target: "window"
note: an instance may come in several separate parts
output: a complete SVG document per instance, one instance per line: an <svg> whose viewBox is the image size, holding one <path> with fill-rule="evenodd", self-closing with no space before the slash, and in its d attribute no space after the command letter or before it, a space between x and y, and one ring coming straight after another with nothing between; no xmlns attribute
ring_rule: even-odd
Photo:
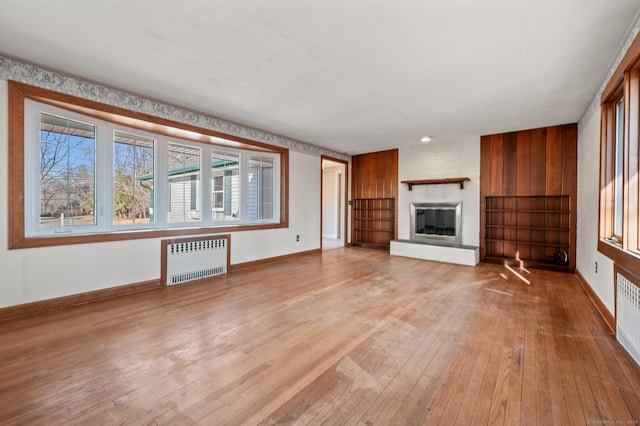
<svg viewBox="0 0 640 426"><path fill-rule="evenodd" d="M272 158L261 156L251 156L249 164L249 217L253 219L271 219L274 215L274 208L273 204L274 196L274 167Z"/></svg>
<svg viewBox="0 0 640 426"><path fill-rule="evenodd" d="M113 224L130 225L149 223L155 223L153 215L154 209L153 187L154 177L155 139L136 135L115 130L113 142L113 184L112 188L113 204Z"/></svg>
<svg viewBox="0 0 640 426"><path fill-rule="evenodd" d="M615 104L614 111L615 115L614 120L615 129L614 150L614 184L613 207L613 221L614 225L612 237L620 241L622 240L623 228L623 162L624 146L623 142L624 126L624 98L620 98Z"/></svg>
<svg viewBox="0 0 640 426"><path fill-rule="evenodd" d="M201 169L201 148L171 142L168 144L167 161L167 182L169 202L168 211L168 222L172 223L179 222L200 221L200 201L199 196Z"/></svg>
<svg viewBox="0 0 640 426"><path fill-rule="evenodd" d="M20 109L24 115L24 126L20 127L12 120L10 154L18 162L10 162L10 193L19 195L10 199L10 247L15 248L191 234L213 233L287 226L286 215L281 213L286 205L286 195L281 197L280 189L285 183L286 173L282 172L288 158L286 150L253 145L241 140L227 140L217 135L169 126L167 121L158 124L121 114L113 114L114 107L109 107L109 113L60 102L39 102L42 96L27 97L24 92L50 92L16 83L10 83L11 114ZM24 204L12 199L20 199L20 194L24 194Z"/></svg>
<svg viewBox="0 0 640 426"><path fill-rule="evenodd" d="M211 215L211 219L215 221L234 221L240 219L239 190L239 172L240 158L238 154L220 151L214 151L211 156L212 194Z"/></svg>
<svg viewBox="0 0 640 426"><path fill-rule="evenodd" d="M603 137L601 143L601 213L600 236L609 243L621 247L627 244L629 223L625 223L625 212L629 207L629 198L625 198L628 190L628 183L626 170L629 166L626 150L628 146L625 125L625 106L624 85L620 85L602 104Z"/></svg>
<svg viewBox="0 0 640 426"><path fill-rule="evenodd" d="M640 39L637 39L627 53L602 94L601 112L600 197L599 250L617 263L636 273L640 273L640 187L639 183L640 161L639 149L640 133L640 65L637 61L640 57Z"/></svg>
<svg viewBox="0 0 640 426"><path fill-rule="evenodd" d="M105 232L122 228L139 229L207 223L214 226L218 221L236 220L248 223L269 223L277 219L277 211L274 207L278 156L270 153L253 154L249 151L223 152L213 146L149 133L89 117L30 100L27 104L27 116L40 117L39 122L26 125L39 130L40 138L39 147L25 160L32 165L26 170L38 170L38 175L30 178L40 181L40 200L27 201L27 222L35 222L28 230L27 236ZM247 205L244 213L240 204L242 190L240 175L243 161L247 163L246 170ZM96 173L96 164L110 162L109 180L100 178L104 173ZM204 194L211 192L211 215L202 216ZM203 160L211 157L211 169L203 169ZM203 173L211 173L210 183L204 184ZM166 158L162 165L158 163L157 158ZM111 146L100 143L109 139ZM161 175L165 177L160 180L155 177Z"/></svg>
<svg viewBox="0 0 640 426"><path fill-rule="evenodd" d="M72 228L96 225L93 213L94 208L95 176L96 131L94 124L46 113L40 113L38 126L39 148L34 147L33 158L37 165L38 174L30 177L35 187L39 188L39 201L31 200L39 213L32 226L42 229L54 229L58 232L70 232Z"/></svg>

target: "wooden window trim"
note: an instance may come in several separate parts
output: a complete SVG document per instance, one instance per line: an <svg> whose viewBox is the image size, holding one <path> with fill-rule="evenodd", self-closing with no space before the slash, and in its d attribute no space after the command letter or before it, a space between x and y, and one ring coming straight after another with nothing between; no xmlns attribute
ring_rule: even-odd
<svg viewBox="0 0 640 426"><path fill-rule="evenodd" d="M598 241L598 251L613 261L617 265L619 265L627 269L637 275L640 275L640 256L635 255L627 251L622 250L619 246L601 239Z"/></svg>
<svg viewBox="0 0 640 426"><path fill-rule="evenodd" d="M600 225L599 234L601 238L607 238L614 235L614 194L615 190L614 186L615 161L616 131L616 104L623 95L624 91L624 87L621 83L616 89L601 106L601 121L600 184ZM623 236L619 236L621 241Z"/></svg>
<svg viewBox="0 0 640 426"><path fill-rule="evenodd" d="M637 66L628 71L625 81L627 87L625 95L625 145L624 149L625 155L624 172L626 187L624 193L624 201L626 204L624 222L626 226L624 237L627 242L622 245L626 248L635 252L639 251L638 237L639 199L639 184L638 180L639 162L638 163L640 153L638 149L639 124L638 117L640 113L640 68Z"/></svg>
<svg viewBox="0 0 640 426"><path fill-rule="evenodd" d="M289 223L289 150L255 141L149 115L16 82L10 80L8 85L9 111L8 184L8 249L17 249L104 242L210 234L283 228L287 228ZM280 154L280 223L248 225L232 225L169 229L140 230L64 236L27 237L25 230L25 176L24 164L25 130L25 99L31 99L104 120L143 130L215 145L223 145L221 139L228 141L227 146L258 151L276 152Z"/></svg>
<svg viewBox="0 0 640 426"><path fill-rule="evenodd" d="M600 163L599 232L598 251L616 263L635 273L640 275L640 228L637 217L640 213L640 183L638 176L640 169L640 55L640 36L635 39L605 87L601 96L601 132ZM616 241L608 238L613 236L613 197L615 132L615 103L624 95L623 188L623 230L622 241Z"/></svg>
<svg viewBox="0 0 640 426"><path fill-rule="evenodd" d="M623 83L625 72L634 67L640 58L640 35L635 37L635 39L620 62L604 89L601 96L601 103L605 103L607 99L610 99L612 93L616 91L619 86Z"/></svg>

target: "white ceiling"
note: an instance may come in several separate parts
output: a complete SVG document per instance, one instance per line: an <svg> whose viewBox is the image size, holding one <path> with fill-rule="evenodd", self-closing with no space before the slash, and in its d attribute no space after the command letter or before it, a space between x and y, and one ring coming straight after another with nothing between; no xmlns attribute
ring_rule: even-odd
<svg viewBox="0 0 640 426"><path fill-rule="evenodd" d="M3 0L0 15L0 52L107 85L345 153L361 153L416 144L422 134L444 139L509 131L578 121L604 78L640 8L640 0L270 0L134 0Z"/></svg>

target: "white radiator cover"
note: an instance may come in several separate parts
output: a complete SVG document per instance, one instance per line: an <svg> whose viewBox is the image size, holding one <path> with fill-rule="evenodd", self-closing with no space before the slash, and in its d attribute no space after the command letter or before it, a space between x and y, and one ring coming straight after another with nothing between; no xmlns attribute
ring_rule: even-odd
<svg viewBox="0 0 640 426"><path fill-rule="evenodd" d="M226 238L214 238L205 240L176 242L167 244L166 251L167 258L166 285L173 285L195 280L206 278L227 273L228 246Z"/></svg>
<svg viewBox="0 0 640 426"><path fill-rule="evenodd" d="M640 288L635 284L621 274L617 272L616 281L617 292L616 299L616 338L635 360L640 365Z"/></svg>

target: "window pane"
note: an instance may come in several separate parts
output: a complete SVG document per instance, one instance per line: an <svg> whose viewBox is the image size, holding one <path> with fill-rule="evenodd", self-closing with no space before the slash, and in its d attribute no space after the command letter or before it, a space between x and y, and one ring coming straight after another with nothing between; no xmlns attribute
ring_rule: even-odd
<svg viewBox="0 0 640 426"><path fill-rule="evenodd" d="M130 224L153 223L154 199L153 191L154 185L154 139L132 135L121 132L115 132L113 145L113 224Z"/></svg>
<svg viewBox="0 0 640 426"><path fill-rule="evenodd" d="M251 156L249 163L249 192L248 209L249 219L273 219L273 205L274 177L273 158L269 157Z"/></svg>
<svg viewBox="0 0 640 426"><path fill-rule="evenodd" d="M40 227L71 227L95 225L94 207L95 201L95 179L96 127L92 125L43 113L40 116Z"/></svg>
<svg viewBox="0 0 640 426"><path fill-rule="evenodd" d="M224 176L222 175L218 175L220 176L215 176L212 178L213 182L213 189L214 193L217 192L221 192L224 190L224 186L223 181L224 183Z"/></svg>
<svg viewBox="0 0 640 426"><path fill-rule="evenodd" d="M623 228L623 158L624 111L624 97L616 103L616 124L615 147L615 164L614 171L615 175L614 190L614 235L619 237L622 236Z"/></svg>
<svg viewBox="0 0 640 426"><path fill-rule="evenodd" d="M177 222L196 221L200 220L200 164L201 152L199 148L173 143L168 143L168 177L169 203L168 222Z"/></svg>
<svg viewBox="0 0 640 426"><path fill-rule="evenodd" d="M238 220L239 218L239 155L235 153L231 153L218 151L213 151L211 158L212 180L212 203L211 210L212 214L211 219L217 221L225 221Z"/></svg>
<svg viewBox="0 0 640 426"><path fill-rule="evenodd" d="M215 210L220 210L224 208L224 194L222 193L214 193L213 196L213 205Z"/></svg>

